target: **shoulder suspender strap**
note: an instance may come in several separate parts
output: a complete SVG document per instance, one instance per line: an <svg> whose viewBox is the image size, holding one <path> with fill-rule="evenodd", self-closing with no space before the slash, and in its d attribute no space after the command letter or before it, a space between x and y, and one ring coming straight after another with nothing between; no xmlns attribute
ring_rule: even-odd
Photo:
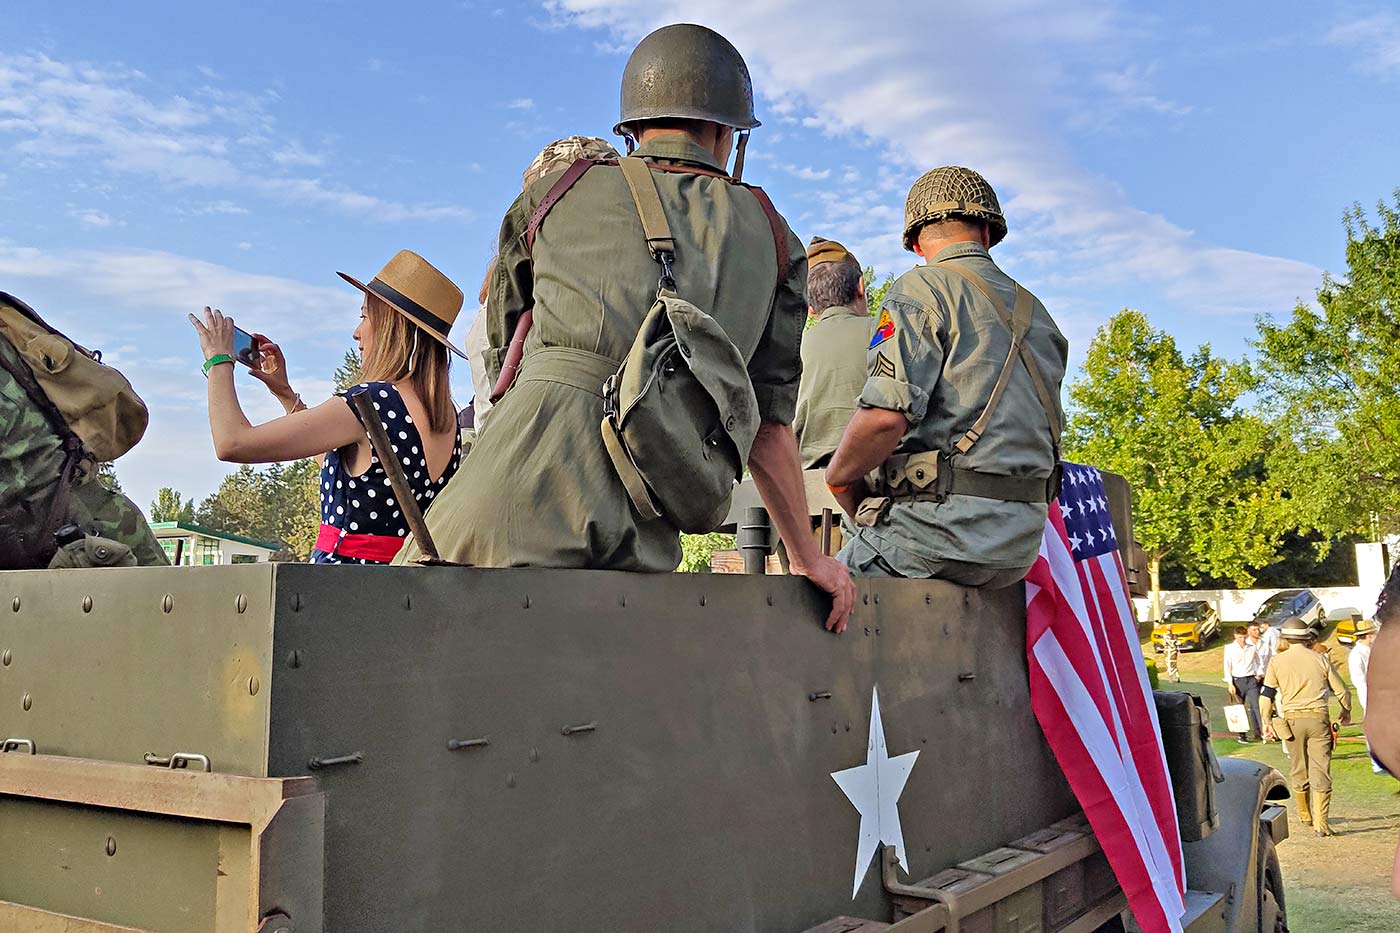
<svg viewBox="0 0 1400 933"><path fill-rule="evenodd" d="M773 205L770 198L762 188L752 185L745 185L756 197L763 209L768 220L774 241L777 264L777 284L780 289L789 276L791 262L785 231L785 225Z"/></svg>
<svg viewBox="0 0 1400 933"><path fill-rule="evenodd" d="M648 246L654 256L663 253L675 254L675 245L656 186L647 163L640 158L632 156L620 159L618 163L626 180L639 215Z"/></svg>
<svg viewBox="0 0 1400 933"><path fill-rule="evenodd" d="M1017 283L1014 309L1010 310L982 276L956 263L947 262L940 265L961 276L987 297L1012 335L1011 347L997 382L982 413L972 427L955 445L959 453L967 453L981 436L998 405L1008 383L1015 359L1019 356L1031 379L1038 398L1046 415L1056 456L1058 460L1062 427L1056 413L1057 407L1037 363L1024 342L1030 327L1033 310L1033 295Z"/></svg>
<svg viewBox="0 0 1400 933"><path fill-rule="evenodd" d="M530 216L527 227L527 250L533 255L533 247L539 227L551 209L573 185L586 172L596 163L587 159L579 159L570 165L551 187Z"/></svg>

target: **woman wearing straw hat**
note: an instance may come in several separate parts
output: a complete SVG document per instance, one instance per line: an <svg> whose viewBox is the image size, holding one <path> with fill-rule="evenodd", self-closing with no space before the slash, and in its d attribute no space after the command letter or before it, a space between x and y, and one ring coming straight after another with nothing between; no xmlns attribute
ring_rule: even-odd
<svg viewBox="0 0 1400 933"><path fill-rule="evenodd" d="M311 562L372 564L389 562L401 547L408 530L401 503L395 502L387 474L372 449L365 430L345 398L334 397L310 409L290 386L281 349L258 334L262 368L250 370L282 404L288 414L262 425L251 425L238 403L233 376L234 321L216 309L204 308L202 321L190 314L204 352L211 429L217 456L227 462L258 463L290 460L313 456L323 460L320 477L321 525ZM463 303L462 292L447 277L414 252L400 251L367 285L346 274L338 273L366 295L353 336L361 351L364 382L348 391L369 393L420 509L427 509L461 462L461 444L448 382L449 350L462 357L447 335Z"/></svg>

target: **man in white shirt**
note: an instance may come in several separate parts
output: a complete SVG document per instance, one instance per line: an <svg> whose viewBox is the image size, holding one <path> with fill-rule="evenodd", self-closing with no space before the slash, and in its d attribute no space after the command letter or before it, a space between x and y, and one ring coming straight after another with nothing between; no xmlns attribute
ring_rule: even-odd
<svg viewBox="0 0 1400 933"><path fill-rule="evenodd" d="M1356 690L1363 714L1367 705L1367 677L1372 646L1378 629L1374 621L1366 620L1358 623L1355 631L1356 639L1349 656L1349 670L1352 683ZM1372 761L1373 772L1377 774L1387 773L1383 767L1371 752L1369 740L1367 740L1367 749Z"/></svg>
<svg viewBox="0 0 1400 933"><path fill-rule="evenodd" d="M1259 631L1258 639L1260 646L1261 670L1267 671L1268 661L1277 654L1279 641L1279 631L1266 620L1262 620L1257 623Z"/></svg>
<svg viewBox="0 0 1400 933"><path fill-rule="evenodd" d="M1247 738L1246 733L1240 733L1239 738L1242 743L1261 740L1263 735L1259 708L1259 695L1263 672L1260 662L1260 645L1258 640L1250 641L1248 628L1238 625L1234 631L1234 642L1225 646L1223 664L1223 680L1228 686L1232 699L1246 706L1252 731Z"/></svg>

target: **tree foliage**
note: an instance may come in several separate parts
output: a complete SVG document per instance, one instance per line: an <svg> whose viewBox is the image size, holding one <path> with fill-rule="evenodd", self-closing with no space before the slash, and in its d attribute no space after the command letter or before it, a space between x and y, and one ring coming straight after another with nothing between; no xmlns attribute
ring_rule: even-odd
<svg viewBox="0 0 1400 933"><path fill-rule="evenodd" d="M1100 329L1089 348L1082 376L1072 384L1070 418L1064 440L1066 458L1087 463L1124 475L1134 490L1134 533L1147 555L1156 592L1162 560L1171 558L1193 582L1204 573L1249 585L1252 569L1273 561L1284 529L1285 508L1281 494L1262 470L1262 454L1273 442L1269 426L1243 410L1240 400L1253 384L1248 367L1212 356L1208 344L1184 358L1171 336L1151 326L1143 313L1125 308Z"/></svg>
<svg viewBox="0 0 1400 933"><path fill-rule="evenodd" d="M161 487L150 507L150 521L155 522L179 522L188 524L195 522L195 513L193 499L183 499L178 491L170 487Z"/></svg>
<svg viewBox="0 0 1400 933"><path fill-rule="evenodd" d="M362 360L358 350L351 350L345 352L342 363L333 373L332 378L336 391L341 392L363 381L362 374Z"/></svg>
<svg viewBox="0 0 1400 933"><path fill-rule="evenodd" d="M103 462L98 465L98 481L111 492L122 493L122 488L117 476L114 462L107 462Z"/></svg>
<svg viewBox="0 0 1400 933"><path fill-rule="evenodd" d="M305 459L286 464L273 464L259 470L245 464L223 480L216 492L203 501L196 512L196 521L214 530L225 531L265 541L281 543L297 559L309 558L319 527L320 508L317 479L319 468L315 460Z"/></svg>
<svg viewBox="0 0 1400 933"><path fill-rule="evenodd" d="M705 534L682 534L680 541L683 555L680 565L675 569L679 572L709 573L711 568L710 563L712 553L717 550L731 549L735 547L735 536L713 532Z"/></svg>
<svg viewBox="0 0 1400 933"><path fill-rule="evenodd" d="M1347 275L1344 281L1325 276L1315 306L1300 302L1286 324L1265 317L1258 322L1258 359L1263 407L1289 442L1269 457L1268 468L1288 488L1296 524L1329 536L1354 532L1400 533L1400 326L1400 190L1395 191L1395 205L1379 204L1379 226L1372 226L1358 204L1345 215Z"/></svg>

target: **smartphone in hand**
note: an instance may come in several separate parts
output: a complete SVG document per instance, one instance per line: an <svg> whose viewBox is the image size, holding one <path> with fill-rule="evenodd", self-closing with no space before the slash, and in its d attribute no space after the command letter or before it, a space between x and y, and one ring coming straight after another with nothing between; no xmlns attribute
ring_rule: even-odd
<svg viewBox="0 0 1400 933"><path fill-rule="evenodd" d="M261 364L260 349L260 342L254 337L235 325L234 330L234 350L233 355L237 361L251 369L259 369Z"/></svg>

